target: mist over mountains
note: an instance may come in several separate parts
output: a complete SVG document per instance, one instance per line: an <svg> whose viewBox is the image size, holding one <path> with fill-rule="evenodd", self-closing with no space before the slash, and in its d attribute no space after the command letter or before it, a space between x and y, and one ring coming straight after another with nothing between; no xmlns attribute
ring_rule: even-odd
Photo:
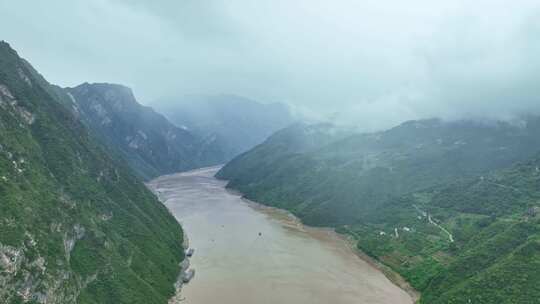
<svg viewBox="0 0 540 304"><path fill-rule="evenodd" d="M157 110L166 115L168 119L180 127L195 133L205 139L215 141L223 151L225 160L229 160L233 157L248 150L262 142L273 133L288 126L295 120L286 105L278 103L264 104L243 97L232 95L196 96L192 95L162 99L154 103Z"/></svg>
<svg viewBox="0 0 540 304"><path fill-rule="evenodd" d="M179 224L143 183L153 177L227 162L216 177L229 180L227 186L260 203L287 210L309 225L330 227L356 243L357 248L388 269L390 278L399 275L407 281L393 281L403 288L421 292L420 303L449 303L473 300L480 303L519 303L538 298L537 280L540 251L539 188L540 117L531 113L510 119L423 119L407 121L382 131L368 132L325 122L313 123L297 121L287 106L278 103L266 104L234 95L189 96L156 103L157 110L139 104L130 88L122 85L105 83L86 83L69 88L52 85L6 43L0 42L0 192L2 199L0 221L0 299L12 303L33 301L41 303L165 303L173 295L184 258L183 232Z"/></svg>
<svg viewBox="0 0 540 304"><path fill-rule="evenodd" d="M66 0L48 3L23 0L0 3L0 10L13 12L0 19L0 36L18 46L19 51L55 84L72 87L84 82L102 82L121 83L133 88L140 102L147 105L161 97L179 94L205 95L235 94L267 103L283 102L300 112L323 121L352 124L366 131L383 130L407 120L437 117L446 119L479 118L509 119L528 113L540 113L536 79L540 78L540 46L536 38L540 33L540 4L534 0L511 2L501 0L459 1L437 1L417 0L400 3L393 1L284 1L259 1L250 4L242 0L206 3L166 0L157 2L110 0L87 3ZM37 13L44 10L55 11L55 17ZM64 23L78 25L67 28Z"/></svg>
<svg viewBox="0 0 540 304"><path fill-rule="evenodd" d="M540 304L540 39L540 0L342 1L313 0L207 1L190 0L0 1L0 302L12 304L152 304L213 303L225 294L238 303L277 302L314 303L356 303L366 301L387 304L386 296L396 295L405 304ZM374 273L386 283L375 289Z"/></svg>

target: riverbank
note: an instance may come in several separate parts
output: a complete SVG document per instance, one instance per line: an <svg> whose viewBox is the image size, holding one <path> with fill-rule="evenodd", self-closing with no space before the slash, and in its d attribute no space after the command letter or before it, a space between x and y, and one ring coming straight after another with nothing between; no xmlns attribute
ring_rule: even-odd
<svg viewBox="0 0 540 304"><path fill-rule="evenodd" d="M293 226L306 230L310 230L316 233L326 233L333 237L340 239L349 250L359 258L380 271L385 275L387 279L407 293L415 304L420 298L421 293L416 290L398 273L393 270L392 269L366 254L357 247L357 240L352 236L336 232L334 228L328 227L314 227L303 224L301 220L289 211L282 209L262 204L242 197L242 200L246 202L251 207L261 212L270 211L273 213L283 213L284 217L288 218ZM233 189L226 189L232 194L241 196L243 194Z"/></svg>
<svg viewBox="0 0 540 304"><path fill-rule="evenodd" d="M183 278L185 271L189 268L190 264L189 261L189 257L185 256L183 260L179 265L180 270L176 281L174 285L175 291L173 296L168 300L168 304L180 304L186 299L182 297ZM150 182L145 184L146 187L155 194L158 199L162 204L166 205L166 201L159 191L152 186L159 178L165 177L170 175L161 176ZM189 238L185 230L186 229L182 229L183 235L183 241L182 246L185 253L189 247ZM181 224L181 221L176 220Z"/></svg>
<svg viewBox="0 0 540 304"><path fill-rule="evenodd" d="M184 260L180 263L180 272L178 276L177 280L174 286L175 288L175 292L173 296L169 299L168 304L179 304L186 299L182 297L183 278L185 271L189 268L190 264L189 261L189 257L184 256ZM184 229L183 231L183 245L184 253L189 247L189 239Z"/></svg>
<svg viewBox="0 0 540 304"><path fill-rule="evenodd" d="M398 273L389 267L385 265L379 261L373 258L362 251L357 247L357 241L353 236L341 234L334 231L337 235L343 239L346 243L355 253L358 257L380 270L390 281L403 290L408 293L414 302L417 303L420 298L421 293L415 289Z"/></svg>

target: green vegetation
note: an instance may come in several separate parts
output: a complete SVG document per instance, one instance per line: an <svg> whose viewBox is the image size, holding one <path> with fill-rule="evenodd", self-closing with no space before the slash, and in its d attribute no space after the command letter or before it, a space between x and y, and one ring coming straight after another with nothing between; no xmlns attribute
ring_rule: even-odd
<svg viewBox="0 0 540 304"><path fill-rule="evenodd" d="M168 211L120 159L111 158L70 111L70 98L57 88L50 85L5 42L0 42L0 303L39 303L165 303L172 294L183 256L181 227Z"/></svg>
<svg viewBox="0 0 540 304"><path fill-rule="evenodd" d="M489 126L466 122L445 123L437 121L409 122L385 132L339 138L322 145L287 148L285 143L295 141L295 136L318 136L317 132L282 131L258 147L234 159L218 173L218 177L230 180L229 186L242 192L249 198L262 203L290 210L308 224L335 227L338 232L350 235L358 241L358 248L402 275L413 287L422 292L421 303L533 303L540 297L539 277L540 269L540 156L534 156L540 149L538 138L538 118L530 117L524 129L502 123Z"/></svg>

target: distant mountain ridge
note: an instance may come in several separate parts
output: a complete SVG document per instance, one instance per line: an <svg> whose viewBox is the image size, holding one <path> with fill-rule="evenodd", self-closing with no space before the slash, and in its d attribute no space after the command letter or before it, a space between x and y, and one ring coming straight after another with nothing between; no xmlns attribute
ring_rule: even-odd
<svg viewBox="0 0 540 304"><path fill-rule="evenodd" d="M86 83L75 87L66 89L76 105L76 110L82 119L107 146L115 150L125 158L128 162L143 178L147 179L161 175L222 163L226 160L224 154L217 142L210 139L205 140L189 131L178 127L169 122L166 118L149 107L140 105L136 100L131 89L121 85L102 83L90 84Z"/></svg>
<svg viewBox="0 0 540 304"><path fill-rule="evenodd" d="M293 126L289 132L278 132L261 145L235 158L220 170L217 176L229 180L230 186L259 201L279 204L295 213L311 224L346 224L360 219L362 212L394 196L442 184L456 179L507 166L530 157L540 150L540 119L532 117L524 128L501 122L493 125L487 125L469 121L445 122L438 120L427 120L407 122L386 131L338 137L333 141L327 139L324 146L305 151L277 152L277 147L281 146L279 137L292 133L297 126Z"/></svg>
<svg viewBox="0 0 540 304"><path fill-rule="evenodd" d="M167 116L173 123L205 138L210 138L216 141L223 150L228 160L237 155L244 152L261 143L274 132L291 124L295 121L287 106L279 103L264 104L244 97L233 95L192 95L173 98L167 98L159 100L154 103L156 108Z"/></svg>

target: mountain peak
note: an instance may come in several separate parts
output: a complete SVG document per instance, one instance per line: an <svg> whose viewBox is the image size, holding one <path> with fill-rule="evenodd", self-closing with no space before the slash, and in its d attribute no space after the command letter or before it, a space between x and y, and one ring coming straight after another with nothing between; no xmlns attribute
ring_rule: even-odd
<svg viewBox="0 0 540 304"><path fill-rule="evenodd" d="M144 106L138 103L130 88L119 84L103 83L84 83L76 87L67 89L77 104L83 120L99 137L102 141L108 144L127 158L129 164L144 178L149 178L164 174L191 169L201 166L216 165L224 160L219 148L205 142L204 138L200 138L185 128L175 126L162 115L156 112L152 108Z"/></svg>
<svg viewBox="0 0 540 304"><path fill-rule="evenodd" d="M139 107L142 107L137 101L131 88L120 84L102 83L85 83L82 84L73 88L67 88L68 91L74 95L78 95L77 101L79 104L84 103L89 103L93 106L102 107L107 111L137 111Z"/></svg>

